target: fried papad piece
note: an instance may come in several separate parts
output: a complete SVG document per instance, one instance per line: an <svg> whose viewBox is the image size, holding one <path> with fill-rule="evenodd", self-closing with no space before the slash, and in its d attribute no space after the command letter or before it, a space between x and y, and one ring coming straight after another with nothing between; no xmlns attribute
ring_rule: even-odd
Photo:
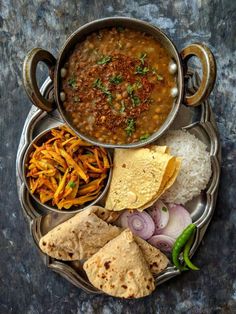
<svg viewBox="0 0 236 314"><path fill-rule="evenodd" d="M150 146L150 147L135 149L115 149L113 162L114 162L112 178L106 201L105 207L110 210L116 211L120 211L124 209L136 209L141 211L148 207L150 203L154 202L158 198L173 184L178 174L180 162L176 157L170 155L167 147Z"/></svg>

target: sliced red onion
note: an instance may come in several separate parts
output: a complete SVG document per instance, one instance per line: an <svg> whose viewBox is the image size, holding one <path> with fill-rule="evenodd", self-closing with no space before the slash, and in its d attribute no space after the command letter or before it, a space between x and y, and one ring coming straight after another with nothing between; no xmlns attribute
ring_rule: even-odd
<svg viewBox="0 0 236 314"><path fill-rule="evenodd" d="M129 211L130 210L125 210L121 215L117 221L116 225L117 223L117 225L122 227L124 228L128 228L128 217L134 213Z"/></svg>
<svg viewBox="0 0 236 314"><path fill-rule="evenodd" d="M169 212L168 208L162 201L158 200L158 201L154 203L150 209L148 211L149 215L150 214L154 221L156 227L155 230L155 234L160 234L162 229L166 227L168 223L169 219Z"/></svg>
<svg viewBox="0 0 236 314"><path fill-rule="evenodd" d="M148 239L148 241L150 244L164 252L168 253L171 252L173 246L176 240L168 236L164 235L155 235Z"/></svg>
<svg viewBox="0 0 236 314"><path fill-rule="evenodd" d="M179 236L188 225L192 223L192 220L190 215L188 211L182 206L174 204L169 204L169 221L166 227L161 230L161 234L164 235L168 236L175 239Z"/></svg>
<svg viewBox="0 0 236 314"><path fill-rule="evenodd" d="M135 213L134 213L128 217L128 226L132 232L145 240L151 237L154 233L155 229L155 225L153 220L150 215L146 212L137 212Z"/></svg>

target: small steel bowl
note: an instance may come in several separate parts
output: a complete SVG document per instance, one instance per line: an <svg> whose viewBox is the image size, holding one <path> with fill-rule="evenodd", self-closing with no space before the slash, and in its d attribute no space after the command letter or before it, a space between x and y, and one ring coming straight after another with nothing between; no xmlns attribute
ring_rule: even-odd
<svg viewBox="0 0 236 314"><path fill-rule="evenodd" d="M97 198L90 202L86 203L85 207L82 205L77 207L72 205L71 209L65 210L67 209L61 210L56 207L57 206L52 206L47 204L43 204L39 199L38 197L31 193L30 189L26 175L27 171L27 166L30 158L30 154L34 151L34 143L38 146L49 139L50 137L50 132L52 129L56 129L61 126L60 125L54 128L49 128L44 131L35 137L28 147L24 155L22 167L22 172L23 180L27 188L27 189L34 200L41 206L47 210L59 213L76 213L81 211L87 208L88 207L96 204L102 200L106 194L108 190L110 183L112 175L112 168L109 168L108 173L108 175L105 182L105 185L101 191ZM107 152L110 165L112 165L112 159L110 154L108 150Z"/></svg>
<svg viewBox="0 0 236 314"><path fill-rule="evenodd" d="M111 17L93 21L82 26L75 31L67 40L60 51L57 59L49 52L40 48L33 48L27 55L24 61L23 68L23 83L26 91L30 99L37 107L48 112L52 111L56 106L66 124L79 136L85 140L99 146L114 148L116 147L123 148L134 148L141 147L154 141L166 132L174 120L180 108L183 103L190 106L197 106L207 98L212 90L215 82L216 74L216 66L214 57L210 49L203 44L199 43L194 43L186 47L179 53L171 39L160 29L144 21L127 17ZM147 139L133 143L121 144L109 144L104 142L100 142L96 139L80 131L73 125L65 111L62 99L65 95L62 95L61 80L61 71L71 52L76 44L84 40L88 35L101 29L112 27L124 27L143 32L152 36L166 48L172 60L168 70L175 75L177 88L172 91L173 100L174 98L172 109L162 126ZM196 56L201 61L203 76L201 83L198 89L194 95L187 95L185 91L186 83L184 78L188 68L187 63L192 56ZM41 95L37 85L36 74L36 70L37 66L40 61L45 63L49 69L49 73L54 85L54 95L53 99L46 99Z"/></svg>

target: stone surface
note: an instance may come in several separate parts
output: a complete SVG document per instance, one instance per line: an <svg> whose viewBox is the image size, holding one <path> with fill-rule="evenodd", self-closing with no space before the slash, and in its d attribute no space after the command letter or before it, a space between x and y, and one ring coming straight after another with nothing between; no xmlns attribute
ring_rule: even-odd
<svg viewBox="0 0 236 314"><path fill-rule="evenodd" d="M97 1L23 0L0 0L0 67L1 71L0 90L1 109L0 122L0 172L0 197L1 201L0 220L0 280L1 284L0 295L0 313L27 313L32 314L41 313L155 313L236 313L236 255L235 251L236 217L236 129L235 125L236 115L236 79L235 75L236 65L236 2L231 0L153 1L147 0L131 1ZM205 42L211 48L216 58L218 68L217 83L211 98L220 134L223 155L221 180L219 196L214 216L202 243L194 259L195 263L201 267L201 272L188 272L162 285L149 297L139 301L131 300L124 301L105 296L88 295L45 267L30 236L28 225L22 214L16 191L15 176L15 160L17 148L24 121L31 105L25 94L22 84L22 63L28 50L34 47L42 47L52 52L55 56L69 34L79 26L94 19L115 15L130 16L148 21L164 30L175 42L179 50L193 41ZM48 74L41 67L38 74L41 83Z"/></svg>

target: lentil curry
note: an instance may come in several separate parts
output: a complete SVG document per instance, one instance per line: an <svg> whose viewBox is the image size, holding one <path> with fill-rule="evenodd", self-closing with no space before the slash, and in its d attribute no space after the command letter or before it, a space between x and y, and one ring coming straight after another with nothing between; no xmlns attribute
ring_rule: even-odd
<svg viewBox="0 0 236 314"><path fill-rule="evenodd" d="M116 144L126 144L146 139L161 127L172 108L173 100L170 89L176 86L175 76L167 70L171 59L164 47L151 36L145 33L125 28L113 28L111 29L104 29L90 35L82 42L77 44L61 71L62 81L62 88L65 95L63 104L66 112L72 123L79 131L103 143Z"/></svg>

